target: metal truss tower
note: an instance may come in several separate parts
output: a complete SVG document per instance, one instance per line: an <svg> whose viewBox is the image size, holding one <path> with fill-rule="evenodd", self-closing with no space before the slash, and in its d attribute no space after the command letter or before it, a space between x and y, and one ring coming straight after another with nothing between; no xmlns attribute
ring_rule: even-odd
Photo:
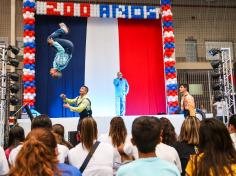
<svg viewBox="0 0 236 176"><path fill-rule="evenodd" d="M221 55L223 71L223 75L224 95L224 99L226 103L226 107L224 109L225 113L227 116L227 117L229 121L229 117L236 113L235 98L234 80L233 75L232 66L232 62L230 48L221 48Z"/></svg>
<svg viewBox="0 0 236 176"><path fill-rule="evenodd" d="M0 109L0 145L3 146L4 144L4 138L5 126L7 117L7 49L5 45L0 45L0 94L1 98Z"/></svg>

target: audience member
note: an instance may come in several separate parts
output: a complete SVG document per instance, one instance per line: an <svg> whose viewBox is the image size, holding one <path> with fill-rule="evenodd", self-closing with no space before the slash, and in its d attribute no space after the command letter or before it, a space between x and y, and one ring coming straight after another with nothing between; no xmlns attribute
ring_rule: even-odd
<svg viewBox="0 0 236 176"><path fill-rule="evenodd" d="M155 150L156 145L160 142L161 124L159 119L155 117L141 116L143 117L136 118L133 123L132 128L132 143L137 146L139 155L139 159L127 164L120 167L117 173L117 176L133 176L131 175L140 176L162 176L166 175L170 176L175 175L175 176L180 175L179 171L178 171L177 167L172 164L157 157Z"/></svg>
<svg viewBox="0 0 236 176"><path fill-rule="evenodd" d="M232 140L233 142L234 147L236 150L236 115L232 115L229 120L228 127L229 132Z"/></svg>
<svg viewBox="0 0 236 176"><path fill-rule="evenodd" d="M83 176L89 176L93 175L100 176L112 176L113 174L113 148L110 144L104 143L103 142L99 143L97 140L97 125L94 119L92 118L85 118L79 123L78 127L78 131L80 135L80 143L70 150L68 156L69 163L74 166L78 168L83 172ZM91 158L88 162L87 165L84 164L86 159L90 154ZM84 172L83 170L82 168L84 168Z"/></svg>
<svg viewBox="0 0 236 176"><path fill-rule="evenodd" d="M167 118L163 117L161 119L160 117L161 125L161 130L160 143L157 144L155 152L157 156L158 157L171 163L176 165L178 168L180 172L182 172L181 163L177 152L174 148L169 145L172 145L175 141L176 143L176 135L175 130L171 122Z"/></svg>
<svg viewBox="0 0 236 176"><path fill-rule="evenodd" d="M236 152L233 145L232 141L225 125L217 119L212 118L210 119L206 119L200 122L199 137L199 153L191 157L186 168L186 175L189 176L209 176L207 175L214 176L232 176L236 175Z"/></svg>
<svg viewBox="0 0 236 176"><path fill-rule="evenodd" d="M52 129L52 124L51 120L47 115L43 114L41 115L40 115L33 119L31 125L31 131L32 129L41 128L46 128L50 130Z"/></svg>
<svg viewBox="0 0 236 176"><path fill-rule="evenodd" d="M0 175L3 176L8 174L9 170L9 168L8 163L3 149L0 145Z"/></svg>
<svg viewBox="0 0 236 176"><path fill-rule="evenodd" d="M81 174L79 170L72 166L67 165L63 163L58 164L57 153L58 155L57 144L54 134L47 129L39 128L32 130L28 135L19 153L16 158L15 165L11 168L9 176L51 176L55 175L60 176L60 175L65 176L80 176Z"/></svg>
<svg viewBox="0 0 236 176"><path fill-rule="evenodd" d="M158 144L157 144L155 152L158 158L159 157L161 159L165 160L175 165L176 165L180 172L181 173L182 171L181 162L178 154L175 148L165 144L161 142Z"/></svg>
<svg viewBox="0 0 236 176"><path fill-rule="evenodd" d="M32 120L31 126L31 130L39 128L43 128L45 129L52 130L52 124L51 120L47 115L43 114L39 116L38 116ZM67 157L69 150L67 147L62 145L58 144L58 152L59 150L58 158L60 163L64 163L64 162ZM12 151L10 153L8 161L9 161L10 165L14 165L14 163L18 154L22 147L22 145L18 145L16 148L12 149Z"/></svg>
<svg viewBox="0 0 236 176"><path fill-rule="evenodd" d="M175 132L175 128L174 127L170 121L170 120L164 117L162 117L161 119L160 117L162 130L161 134L162 142L163 143L167 145L172 146L174 142L175 143L177 140L177 136Z"/></svg>
<svg viewBox="0 0 236 176"><path fill-rule="evenodd" d="M124 152L123 150L124 145L128 143L129 143L128 145L131 146L131 145L129 145L131 143L130 141L130 137L128 137L127 132L127 130L123 119L121 118L123 117L115 117L110 121L110 125L109 134L105 134L101 135L100 139L103 143L104 142L108 143L112 145L114 149L114 162L113 171L115 175L116 171L120 166L123 162L127 162L127 160L131 161L132 159L132 157L127 156ZM120 148L121 148L123 149L119 149Z"/></svg>
<svg viewBox="0 0 236 176"><path fill-rule="evenodd" d="M184 121L181 127L181 129L178 141L173 145L174 147L177 151L181 162L182 170L182 176L185 176L185 169L189 159L190 155L195 154L196 154L197 150L197 146L199 142L199 136L198 129L199 131L200 121L195 117L187 117Z"/></svg>
<svg viewBox="0 0 236 176"><path fill-rule="evenodd" d="M15 126L10 129L9 133L8 146L6 150L5 149L5 153L8 160L11 150L15 148L19 145L24 141L25 137L24 129L20 126L17 123Z"/></svg>
<svg viewBox="0 0 236 176"><path fill-rule="evenodd" d="M63 145L69 148L69 149L73 148L73 145L69 142L65 140L64 135L64 126L60 124L55 124L52 126L52 130L55 134L56 132L58 143L59 144Z"/></svg>

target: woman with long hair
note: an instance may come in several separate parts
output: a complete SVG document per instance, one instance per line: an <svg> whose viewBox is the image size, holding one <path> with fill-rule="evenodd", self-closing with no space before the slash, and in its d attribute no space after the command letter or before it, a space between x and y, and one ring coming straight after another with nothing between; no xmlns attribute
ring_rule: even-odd
<svg viewBox="0 0 236 176"><path fill-rule="evenodd" d="M73 145L69 142L65 140L64 135L64 126L60 124L55 124L52 126L52 130L56 135L57 143L61 145L63 145L69 148L69 149L73 148Z"/></svg>
<svg viewBox="0 0 236 176"><path fill-rule="evenodd" d="M57 143L55 137L53 133L47 129L38 128L31 131L28 135L20 151L17 156L15 163L11 168L9 176L53 176L55 175L60 176L65 174L69 172L73 175L80 175L80 171L71 166L63 164L58 164L57 153L58 155L57 147Z"/></svg>
<svg viewBox="0 0 236 176"><path fill-rule="evenodd" d="M160 118L161 122L162 134L161 132L162 143L163 143L167 145L172 146L174 142L175 143L177 140L177 139L174 126L173 125L170 121L170 120L164 117Z"/></svg>
<svg viewBox="0 0 236 176"><path fill-rule="evenodd" d="M97 144L97 135L98 133L96 121L92 118L85 118L79 123L78 128L78 132L80 135L80 143L70 150L68 156L69 163L74 166L80 169L89 153L94 148L95 144ZM100 176L112 176L113 174L113 149L111 145L106 143L100 142L95 150L83 172L83 176L89 176L93 175Z"/></svg>
<svg viewBox="0 0 236 176"><path fill-rule="evenodd" d="M127 131L124 121L121 117L114 117L110 122L110 126L109 135L111 139L112 144L114 147L118 147L122 144L124 144L127 136Z"/></svg>
<svg viewBox="0 0 236 176"><path fill-rule="evenodd" d="M197 146L199 142L199 132L200 120L195 117L187 117L182 124L180 134L177 142L174 143L173 146L177 151L181 162L182 171L181 175L184 176L185 176L185 169L189 160L190 156L190 155L198 153L197 152Z"/></svg>
<svg viewBox="0 0 236 176"><path fill-rule="evenodd" d="M117 169L121 166L123 162L127 162L132 160L132 156L128 156L124 151L124 147L127 151L128 146L132 151L132 145L134 149L134 147L131 143L131 139L130 138L127 134L127 131L123 118L118 116L111 119L110 124L109 134L104 134L100 136L100 140L107 143L111 144L113 146L114 158L114 163L113 170L114 174L116 173Z"/></svg>
<svg viewBox="0 0 236 176"><path fill-rule="evenodd" d="M223 123L216 119L210 118L212 119L206 119L201 122L199 132L199 153L191 157L186 168L186 175L191 176L230 176L236 176L236 152L233 145L232 141L226 127Z"/></svg>
<svg viewBox="0 0 236 176"><path fill-rule="evenodd" d="M17 124L15 126L10 129L9 134L8 146L6 150L5 149L5 153L8 160L9 156L9 155L11 151L11 150L15 148L19 145L25 140L25 136L24 129L20 126Z"/></svg>

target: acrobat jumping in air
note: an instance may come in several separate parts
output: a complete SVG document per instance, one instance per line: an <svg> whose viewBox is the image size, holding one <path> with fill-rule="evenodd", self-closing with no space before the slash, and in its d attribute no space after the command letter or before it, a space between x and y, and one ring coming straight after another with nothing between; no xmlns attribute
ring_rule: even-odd
<svg viewBox="0 0 236 176"><path fill-rule="evenodd" d="M62 75L61 71L66 68L68 64L72 57L73 47L74 47L72 42L66 39L62 39L61 37L66 34L68 34L69 30L67 26L63 23L59 23L60 28L58 29L49 36L47 40L48 44L56 50L56 54L53 63L53 68L50 69L50 75L54 78L58 78L62 76Z"/></svg>

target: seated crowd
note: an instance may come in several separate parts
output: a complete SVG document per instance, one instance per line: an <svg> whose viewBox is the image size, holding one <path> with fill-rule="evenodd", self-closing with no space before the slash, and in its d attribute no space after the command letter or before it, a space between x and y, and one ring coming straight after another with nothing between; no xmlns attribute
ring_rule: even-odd
<svg viewBox="0 0 236 176"><path fill-rule="evenodd" d="M0 175L21 176L104 176L166 176L178 176L182 175L191 176L219 176L223 175L232 176L236 175L236 114L229 118L228 128L220 121L213 118L205 119L201 121L194 117L187 117L182 124L179 136L176 135L174 127L169 119L146 116L139 117L134 120L132 126L131 135L128 134L124 121L122 117L115 117L111 120L110 125L109 133L98 136L97 122L92 118L88 117L79 122L77 132L78 143L75 147L69 142L64 139L64 127L60 124L52 125L51 119L46 115L41 115L33 119L29 133L25 138L24 129L18 125L16 125L10 129L8 147L4 150L0 146Z"/></svg>

